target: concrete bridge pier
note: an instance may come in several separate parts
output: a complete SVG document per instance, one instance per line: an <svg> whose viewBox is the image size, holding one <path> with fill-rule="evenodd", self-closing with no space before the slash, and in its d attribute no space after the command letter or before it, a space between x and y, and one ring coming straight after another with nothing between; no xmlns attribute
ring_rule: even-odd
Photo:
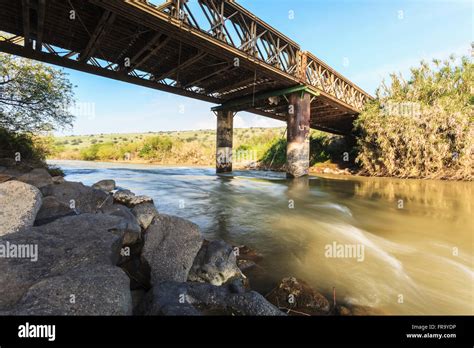
<svg viewBox="0 0 474 348"><path fill-rule="evenodd" d="M220 110L216 112L217 119L216 160L216 173L225 173L232 172L232 158L233 136L233 119L236 113L232 111Z"/></svg>
<svg viewBox="0 0 474 348"><path fill-rule="evenodd" d="M289 108L287 118L287 178L297 178L307 176L309 171L310 149L310 137L311 95L306 92L299 92L293 93L289 96Z"/></svg>

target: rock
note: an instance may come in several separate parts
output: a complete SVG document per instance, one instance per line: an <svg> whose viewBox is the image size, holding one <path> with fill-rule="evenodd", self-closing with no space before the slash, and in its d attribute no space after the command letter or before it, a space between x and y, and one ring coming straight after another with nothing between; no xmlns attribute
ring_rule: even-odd
<svg viewBox="0 0 474 348"><path fill-rule="evenodd" d="M108 192L112 191L116 189L116 182L113 180L102 180L92 185L92 188L105 191Z"/></svg>
<svg viewBox="0 0 474 348"><path fill-rule="evenodd" d="M118 216L135 223L138 224L138 221L132 213L130 209L123 205L117 204L113 204L115 205L110 205L102 207L100 210L102 213L115 216Z"/></svg>
<svg viewBox="0 0 474 348"><path fill-rule="evenodd" d="M188 280L195 282L207 282L217 286L219 286L225 283L232 278L245 278L241 272L237 265L236 255L232 246L220 240L218 240L203 244L196 257L189 273Z"/></svg>
<svg viewBox="0 0 474 348"><path fill-rule="evenodd" d="M67 216L76 215L76 213L66 204L60 201L54 196L49 196L44 198L40 209L36 217L35 226L47 224L57 219Z"/></svg>
<svg viewBox="0 0 474 348"><path fill-rule="evenodd" d="M147 196L136 196L135 194L128 190L120 190L116 192L115 192L113 196L114 202L117 203L125 205L130 208L132 208L137 205L144 203L153 203L153 199Z"/></svg>
<svg viewBox="0 0 474 348"><path fill-rule="evenodd" d="M186 220L177 217L165 215L159 215L147 229L144 237L145 243L143 249L142 256L149 264L151 271L151 283L154 284L160 281L170 280L183 282L187 280L189 271L198 252L202 244L202 238L198 226Z"/></svg>
<svg viewBox="0 0 474 348"><path fill-rule="evenodd" d="M52 184L41 188L41 191L45 197L50 196L54 196L61 202L69 206L71 205L71 201L73 201L77 213L96 213L99 209L113 204L112 197L103 191L94 189L77 182L69 182L65 182L60 184Z"/></svg>
<svg viewBox="0 0 474 348"><path fill-rule="evenodd" d="M160 282L154 286L152 290L147 294L141 306L145 315L234 315L265 316L280 316L285 315L281 311L270 303L261 295L253 291L242 293L236 293L226 286L217 286L207 283L190 283L168 282Z"/></svg>
<svg viewBox="0 0 474 348"><path fill-rule="evenodd" d="M32 258L0 258L0 293L0 311L7 312L12 314L25 313L33 315L37 313L41 315L50 313L47 308L51 306L51 313L92 315L99 314L130 314L132 305L128 278L121 269L115 266L119 260L122 246L122 237L111 233L123 218L102 214L83 214L65 217L46 225L26 229L19 232L0 237L0 246L29 246L30 256L36 251L37 261ZM69 302L70 294L75 294L77 307L71 306Z"/></svg>
<svg viewBox="0 0 474 348"><path fill-rule="evenodd" d="M14 178L13 177L13 176L5 174L0 174L0 183L6 182Z"/></svg>
<svg viewBox="0 0 474 348"><path fill-rule="evenodd" d="M157 210L154 204L149 202L145 202L137 205L132 209L132 214L135 216L139 223L141 227L145 230L149 227L153 220L153 219L159 215Z"/></svg>
<svg viewBox="0 0 474 348"><path fill-rule="evenodd" d="M29 227L33 226L37 214L42 204L42 196L40 191L34 186L18 181L9 181L0 184L0 236L16 232Z"/></svg>
<svg viewBox="0 0 474 348"><path fill-rule="evenodd" d="M42 168L36 168L29 172L18 177L17 180L27 183L36 187L39 188L49 185L53 183L52 177L51 176L46 169Z"/></svg>
<svg viewBox="0 0 474 348"><path fill-rule="evenodd" d="M19 316L28 315L41 316L45 315L60 316L82 315L95 316L131 315L133 307L131 293L128 289L129 283L128 277L120 268L109 265L94 265L96 266L79 268L60 276L46 278L33 285L16 305L9 314ZM70 300L73 295L73 304Z"/></svg>
<svg viewBox="0 0 474 348"><path fill-rule="evenodd" d="M58 184L60 184L65 182L67 181L63 178L65 177L59 176L56 176L52 177L52 179L53 183Z"/></svg>
<svg viewBox="0 0 474 348"><path fill-rule="evenodd" d="M141 229L139 225L127 220L123 219L117 226L109 231L123 238L123 245L126 246L132 245L139 241L141 237Z"/></svg>
<svg viewBox="0 0 474 348"><path fill-rule="evenodd" d="M123 220L114 232L120 235L124 235L124 245L131 245L137 242L141 237L141 229L139 223L135 217L128 208L122 205L115 204L113 205L104 207L99 210L103 213L123 218Z"/></svg>
<svg viewBox="0 0 474 348"><path fill-rule="evenodd" d="M242 272L253 268L257 266L257 264L253 261L241 259L242 260L237 260L237 265Z"/></svg>
<svg viewBox="0 0 474 348"><path fill-rule="evenodd" d="M237 260L245 260L252 261L256 263L262 260L263 256L256 251L248 247L249 246L242 245L242 246L235 247L238 248Z"/></svg>
<svg viewBox="0 0 474 348"><path fill-rule="evenodd" d="M330 310L330 305L328 300L322 295L311 288L306 282L297 280L296 278L292 277L288 278L284 278L280 283L267 297L270 302L281 308L289 309L292 314L304 313L310 315L320 315L329 314Z"/></svg>

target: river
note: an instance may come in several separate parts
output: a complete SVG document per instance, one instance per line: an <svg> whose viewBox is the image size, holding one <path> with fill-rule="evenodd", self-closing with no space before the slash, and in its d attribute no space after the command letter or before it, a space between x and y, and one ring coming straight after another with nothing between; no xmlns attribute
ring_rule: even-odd
<svg viewBox="0 0 474 348"><path fill-rule="evenodd" d="M236 245L245 244L263 254L259 275L251 279L251 287L263 293L269 291L282 277L293 276L303 279L320 292L329 296L335 287L337 301L373 307L387 314L415 315L420 314L474 314L474 252L473 237L474 183L351 177L312 177L295 181L287 180L282 173L252 171L236 171L230 175L216 176L212 168L174 167L68 161L50 161L63 169L68 181L80 181L88 185L103 179L114 179L118 186L152 197L160 213L175 215L188 219L199 225L205 238L212 240L219 238Z"/></svg>

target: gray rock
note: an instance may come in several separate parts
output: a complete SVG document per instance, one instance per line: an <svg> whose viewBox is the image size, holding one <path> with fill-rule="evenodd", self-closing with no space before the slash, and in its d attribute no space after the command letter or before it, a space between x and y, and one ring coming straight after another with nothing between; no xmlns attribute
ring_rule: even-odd
<svg viewBox="0 0 474 348"><path fill-rule="evenodd" d="M141 305L142 310L145 315L238 315L261 316L284 316L284 313L270 303L261 295L253 291L242 293L236 293L226 286L216 286L206 283L190 283L168 282L160 282L154 286L152 290L147 294Z"/></svg>
<svg viewBox="0 0 474 348"><path fill-rule="evenodd" d="M36 187L39 188L49 185L53 183L52 177L51 176L46 169L42 168L36 168L29 172L18 177L17 180L27 183Z"/></svg>
<svg viewBox="0 0 474 348"><path fill-rule="evenodd" d="M51 306L53 313L76 314L104 314L111 313L112 302L117 311L126 314L130 312L131 302L129 283L122 276L123 271L115 266L119 260L123 243L122 237L111 233L123 219L119 217L102 214L84 214L59 219L49 224L38 227L34 227L15 233L0 237L0 246L30 246L37 249L37 259L35 263L33 258L0 258L0 293L0 310L11 313L48 314L47 306ZM68 301L72 290L83 297L76 297L76 301L83 301L80 308L70 307ZM83 293L88 291L90 292L86 297Z"/></svg>
<svg viewBox="0 0 474 348"><path fill-rule="evenodd" d="M139 223L141 227L145 230L149 227L155 217L157 217L159 214L154 204L149 202L145 202L147 203L142 203L135 206L132 210L133 215L135 216Z"/></svg>
<svg viewBox="0 0 474 348"><path fill-rule="evenodd" d="M135 194L128 190L120 190L116 192L115 192L113 196L115 204L116 203L117 203L125 205L130 208L132 208L140 204L150 202L148 203L153 203L153 199L147 196L136 196Z"/></svg>
<svg viewBox="0 0 474 348"><path fill-rule="evenodd" d="M113 180L102 180L92 185L92 188L105 191L108 192L112 191L116 189L116 182Z"/></svg>
<svg viewBox="0 0 474 348"><path fill-rule="evenodd" d="M68 205L63 203L53 196L48 196L43 199L41 207L36 217L35 226L47 224L57 219L67 216L77 215Z"/></svg>
<svg viewBox="0 0 474 348"><path fill-rule="evenodd" d="M118 216L135 223L138 224L138 220L136 218L132 213L130 209L123 205L119 204L115 204L111 205L105 206L99 210L103 213L109 215Z"/></svg>
<svg viewBox="0 0 474 348"><path fill-rule="evenodd" d="M139 225L127 220L123 219L117 226L110 230L110 232L122 237L123 242L121 243L125 246L132 245L139 241L141 237L141 229Z"/></svg>
<svg viewBox="0 0 474 348"><path fill-rule="evenodd" d="M75 208L78 213L95 213L101 208L112 205L113 203L112 197L103 191L94 189L77 182L66 182L59 184L52 184L41 188L41 191L45 197L50 196L54 196L61 202L69 206L71 205L71 201L74 201Z"/></svg>
<svg viewBox="0 0 474 348"><path fill-rule="evenodd" d="M123 218L123 220L114 232L120 235L124 234L124 245L130 245L136 243L141 237L141 229L139 223L135 217L128 208L122 205L118 204L114 204L100 209L100 211L106 214Z"/></svg>
<svg viewBox="0 0 474 348"><path fill-rule="evenodd" d="M160 281L170 280L183 282L187 280L189 271L193 263L193 261L201 246L202 242L202 238L198 226L186 220L177 217L164 215L159 215L147 229L144 238L145 242L142 254L142 256L148 263L151 269L151 283L154 284Z"/></svg>
<svg viewBox="0 0 474 348"><path fill-rule="evenodd" d="M37 214L42 204L42 196L40 191L34 186L18 181L9 181L4 183L0 184L0 236L15 232L33 226Z"/></svg>
<svg viewBox="0 0 474 348"><path fill-rule="evenodd" d="M217 286L219 286L234 278L245 278L241 271L237 265L236 254L235 254L232 246L220 240L216 240L204 244L199 251L195 259L187 280L197 282L207 282Z"/></svg>
<svg viewBox="0 0 474 348"><path fill-rule="evenodd" d="M52 177L52 179L53 183L58 184L60 184L65 182L67 181L63 178L65 177L59 176L56 176Z"/></svg>
<svg viewBox="0 0 474 348"><path fill-rule="evenodd" d="M109 265L95 265L75 269L63 275L47 278L33 285L16 305L10 314L19 316L28 315L51 315L55 316L78 315L110 316L115 315L132 315L132 301L128 277L120 268Z"/></svg>

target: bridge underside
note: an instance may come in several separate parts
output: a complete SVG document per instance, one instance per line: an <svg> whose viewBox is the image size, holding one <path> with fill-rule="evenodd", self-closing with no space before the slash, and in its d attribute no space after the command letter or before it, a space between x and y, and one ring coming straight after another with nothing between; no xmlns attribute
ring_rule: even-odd
<svg viewBox="0 0 474 348"><path fill-rule="evenodd" d="M12 41L0 40L0 50L22 56L107 77L219 104L262 93L300 85L301 81L286 72L264 63L256 61L245 50L229 47L201 30L189 31L171 24L168 15L138 1L131 4L124 1L76 0L26 0L20 1L0 0L0 31L12 34ZM311 127L335 133L346 133L350 131L353 119L357 112L350 105L345 105L329 94L313 98L311 105ZM287 101L283 97L270 101L266 99L245 106L246 111L281 120L286 120ZM296 51L299 47L286 38L276 37L282 47L291 43ZM286 70L290 72L293 57L288 54L283 62L287 64ZM238 22L245 28L245 17ZM142 6L149 7L146 12Z"/></svg>
<svg viewBox="0 0 474 348"><path fill-rule="evenodd" d="M309 53L301 51L297 44L256 17L232 0L197 0L193 3L188 0L169 0L159 7L142 0L0 0L0 51L101 76L218 104L218 111L245 111L288 122L291 105L290 96L295 93L308 94L310 98L307 107L310 111L309 127L337 134L350 134L353 120L370 96Z"/></svg>

